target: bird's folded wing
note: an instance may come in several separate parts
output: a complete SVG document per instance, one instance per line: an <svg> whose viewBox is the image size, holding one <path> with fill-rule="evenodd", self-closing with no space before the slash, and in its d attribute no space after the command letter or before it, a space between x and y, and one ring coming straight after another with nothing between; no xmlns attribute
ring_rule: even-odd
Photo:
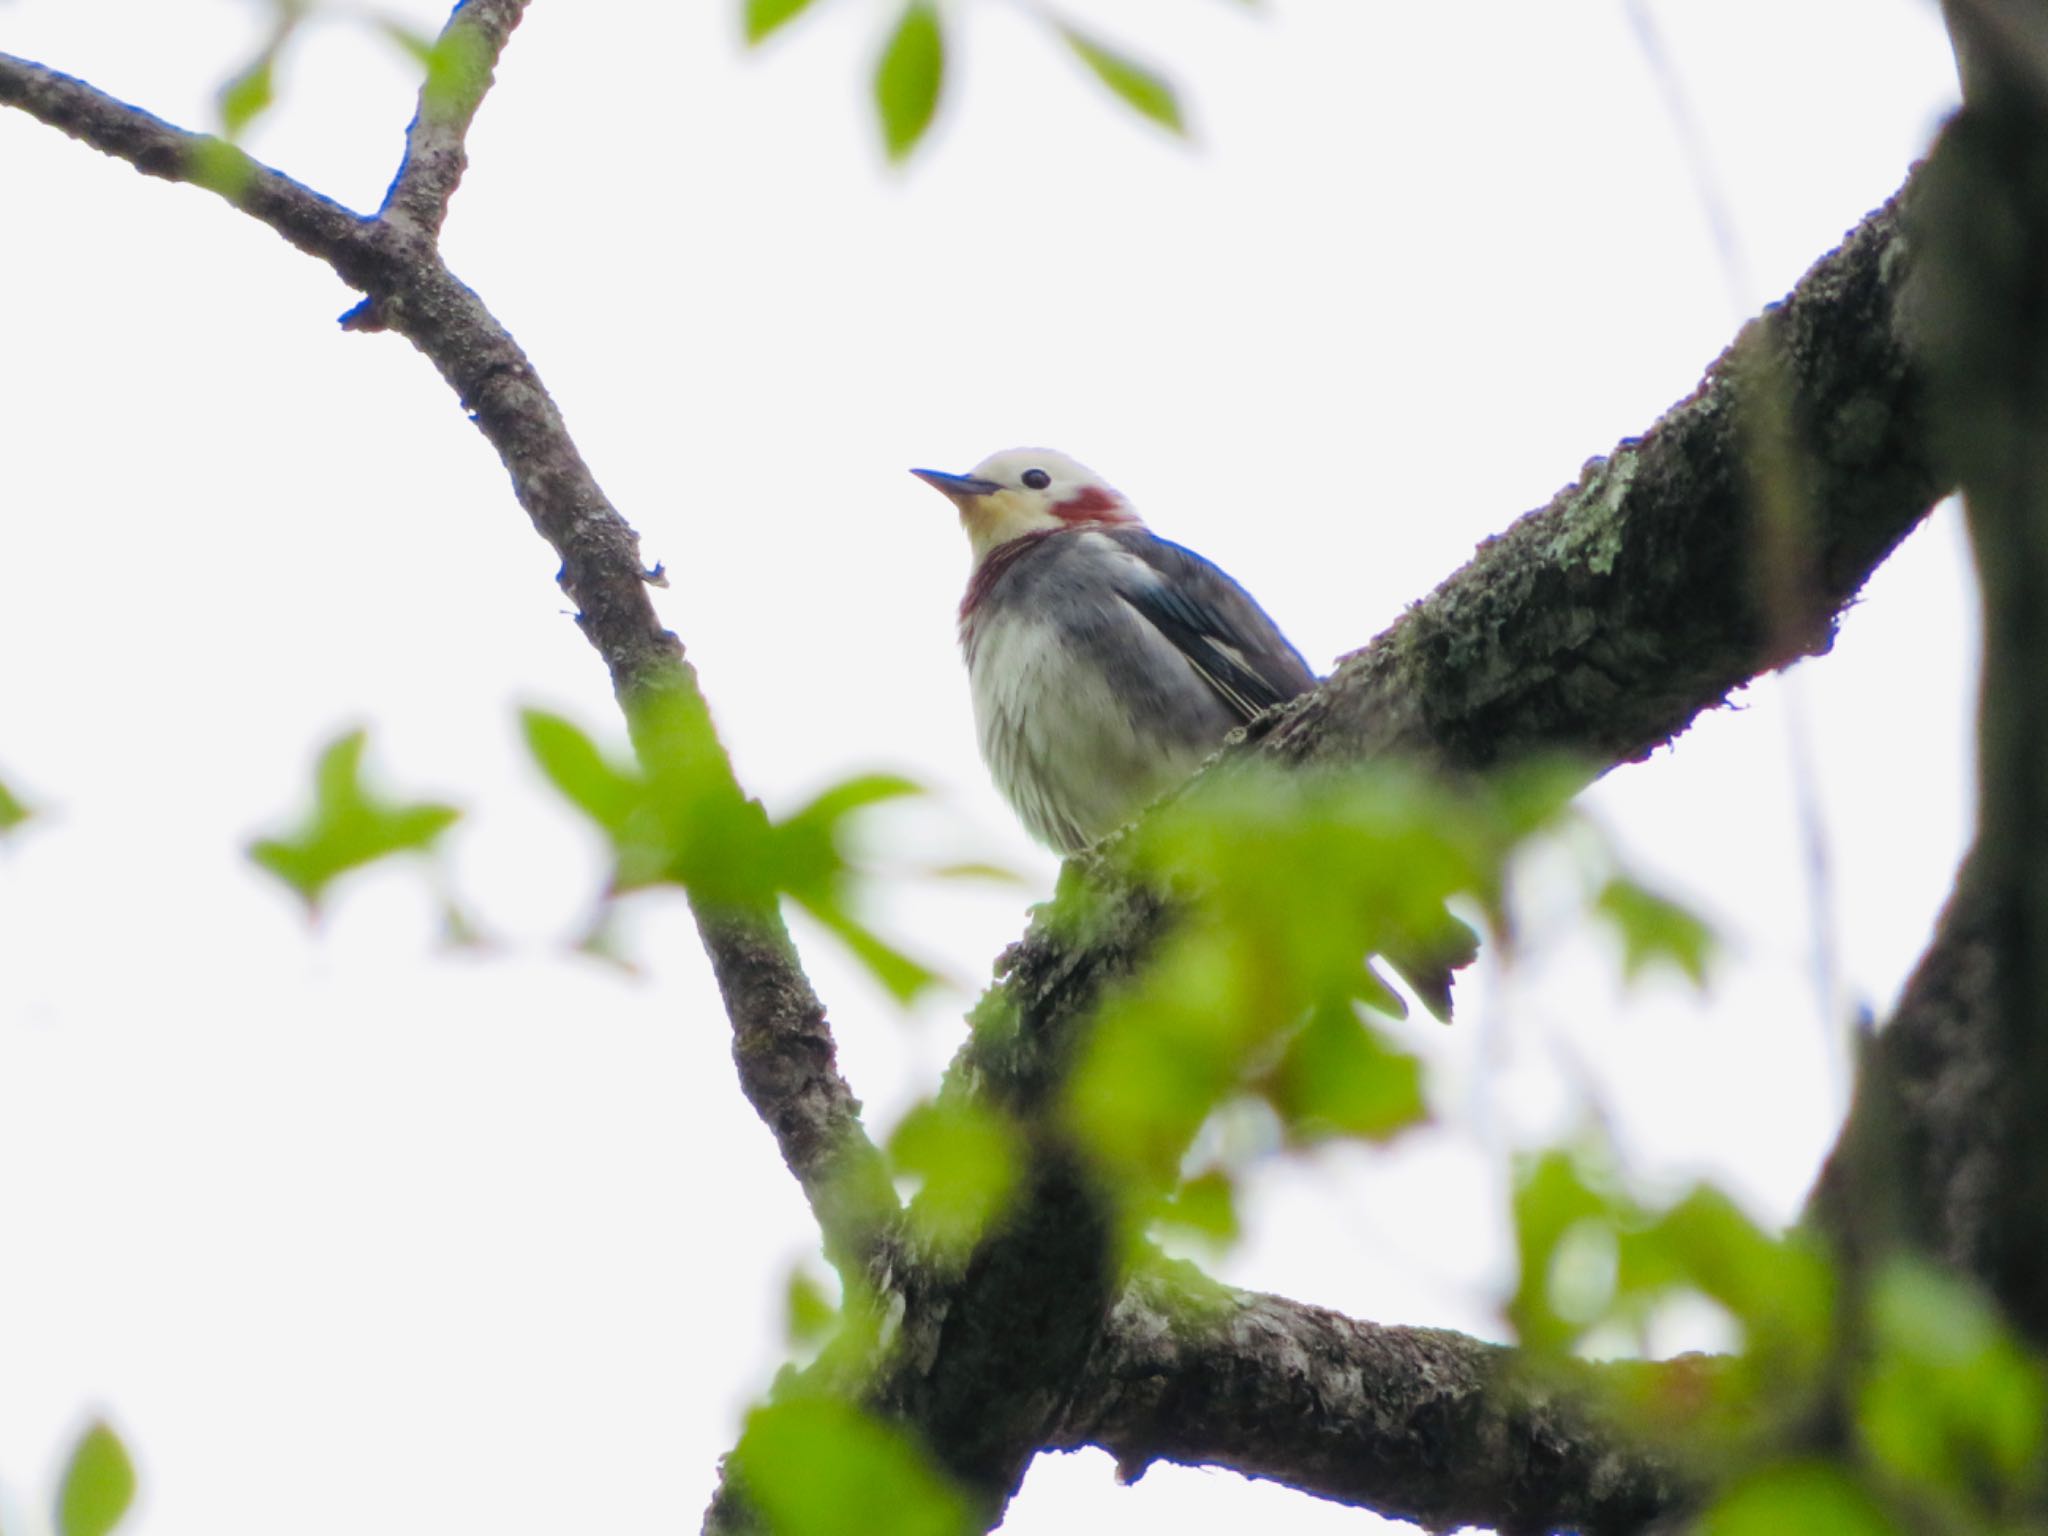
<svg viewBox="0 0 2048 1536"><path fill-rule="evenodd" d="M1118 540L1149 569L1118 585L1119 595L1182 653L1210 689L1244 722L1314 686L1314 676L1274 624L1242 588L1207 561L1180 546L1148 536L1142 540Z"/></svg>

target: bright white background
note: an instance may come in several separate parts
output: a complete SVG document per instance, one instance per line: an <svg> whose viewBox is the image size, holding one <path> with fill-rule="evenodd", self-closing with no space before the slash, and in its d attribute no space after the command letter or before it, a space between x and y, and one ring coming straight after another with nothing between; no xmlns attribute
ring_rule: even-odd
<svg viewBox="0 0 2048 1536"><path fill-rule="evenodd" d="M606 686L490 451L403 341L336 331L351 296L324 270L196 190L148 181L18 116L0 113L0 773L52 814L0 853L0 1525L36 1531L61 1448L90 1412L110 1413L142 1463L141 1536L694 1529L719 1454L778 1358L783 1277L812 1247L803 1204L734 1087L722 1015L679 902L650 900L628 924L639 980L563 951L588 914L598 853L521 760L512 710L539 701L612 729ZM800 933L854 1082L885 1126L951 1054L960 1011L1055 870L1012 826L977 765L950 625L966 553L946 505L902 472L1043 441L1094 462L1152 518L1244 579L1319 667L1369 638L1495 531L1690 389L1737 314L1672 110L1618 0L1442 5L1101 3L1093 23L1168 65L1193 99L1192 150L1119 112L1016 6L957 5L956 80L935 140L904 175L882 169L863 98L885 6L840 0L756 58L739 49L735 4L542 3L512 41L447 232L450 260L526 344L606 487L674 578L660 606L690 647L747 785L778 805L858 768L908 769L938 792L897 831L930 856L993 856L1027 872L1021 889L896 891L886 922L960 982L909 1026L814 933ZM1632 1160L1667 1182L1711 1172L1769 1221L1793 1216L1838 1114L1782 682L1766 683L1588 797L1645 871L1716 918L1729 942L1707 1000L1660 982L1620 996L1603 939L1566 927L1514 975L1470 984L1460 1026L1415 1034L1441 1062L1442 1125L1386 1157L1333 1156L1264 1174L1230 1278L1379 1318L1500 1333L1504 1151L1606 1116ZM1903 178L1954 91L1938 18L1922 0L1664 0L1653 9L1736 232L1749 307L1777 294ZM1967 832L1973 617L1960 527L1945 510L1878 574L1832 655L1795 675L1829 853L1842 1000L1884 1010L1921 946ZM466 805L446 877L495 940L481 956L440 953L431 882L404 868L352 884L319 934L238 849L300 806L315 747L361 720L386 783ZM262 11L226 0L4 0L0 43L179 120L207 126L211 91L255 46ZM339 20L308 30L251 150L356 208L373 207L393 166L414 86L388 44ZM1006 1530L1359 1530L1369 1519L1218 1473L1161 1469L1125 1492L1093 1453L1039 1463Z"/></svg>

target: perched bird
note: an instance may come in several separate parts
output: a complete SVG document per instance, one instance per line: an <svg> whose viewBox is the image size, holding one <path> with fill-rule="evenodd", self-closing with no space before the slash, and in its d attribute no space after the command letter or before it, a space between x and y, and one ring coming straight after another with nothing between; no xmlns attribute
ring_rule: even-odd
<svg viewBox="0 0 2048 1536"><path fill-rule="evenodd" d="M1315 685L1314 674L1268 616L1233 579L1201 556L1151 533L1124 497L1086 467L1055 451L1020 448L994 454L966 474L912 470L955 503L972 548L973 566L958 618L982 754L998 786L1032 834L1061 853L1073 853L1110 834L1192 773L1233 728Z"/></svg>

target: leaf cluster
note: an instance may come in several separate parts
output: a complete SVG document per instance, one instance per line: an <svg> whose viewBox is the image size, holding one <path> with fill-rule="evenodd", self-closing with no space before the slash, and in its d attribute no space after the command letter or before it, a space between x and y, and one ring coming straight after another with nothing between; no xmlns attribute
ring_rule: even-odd
<svg viewBox="0 0 2048 1536"><path fill-rule="evenodd" d="M1616 1407L1618 1420L1664 1435L1710 1469L1723 1489L1700 1526L1716 1536L1755 1536L1789 1530L1851 1536L1930 1531L1961 1533L2023 1530L2048 1484L2048 1372L2000 1323L1995 1310L1970 1283L1917 1259L1895 1256L1866 1276L1843 1276L1808 1234L1763 1232L1725 1193L1702 1183L1658 1207L1630 1195L1604 1150L1585 1146L1531 1155L1519 1168L1513 1211L1520 1272L1508 1317L1536 1357L1563 1355L1621 1327L1640 1327L1654 1308L1680 1294L1709 1299L1739 1326L1744 1346L1734 1357L1687 1376L1663 1375ZM1841 1402L1846 1444L1829 1456L1820 1426L1833 1420Z"/></svg>
<svg viewBox="0 0 2048 1536"><path fill-rule="evenodd" d="M742 912L761 909L786 895L843 943L859 963L899 1002L909 1003L938 981L937 973L880 937L857 916L863 870L854 857L854 830L863 811L921 793L919 785L894 774L861 774L831 786L778 822L742 793L700 698L668 691L640 700L631 711L636 760L614 759L572 721L534 708L521 713L527 749L551 785L605 836L613 857L610 896L662 885L680 886L707 907Z"/></svg>
<svg viewBox="0 0 2048 1536"><path fill-rule="evenodd" d="M904 161L926 137L946 89L950 52L946 15L933 0L905 0L876 55L871 78L871 99L885 152L891 161ZM1091 34L1043 11L1035 11L1094 79L1128 109L1173 134L1184 136L1188 130L1177 90L1161 72ZM743 0L743 30L748 45L759 45L810 10L816 0Z"/></svg>

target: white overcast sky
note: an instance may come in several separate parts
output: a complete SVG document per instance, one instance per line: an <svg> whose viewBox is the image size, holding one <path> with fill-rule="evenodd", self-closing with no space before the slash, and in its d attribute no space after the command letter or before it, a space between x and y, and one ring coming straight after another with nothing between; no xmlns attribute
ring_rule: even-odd
<svg viewBox="0 0 2048 1536"><path fill-rule="evenodd" d="M720 1452L777 1361L783 1278L813 1247L803 1204L734 1086L723 1018L680 903L649 899L627 924L641 979L563 955L600 874L596 849L522 762L512 711L539 701L611 730L607 689L495 460L429 367L397 338L342 335L338 280L202 193L153 181L0 112L1 775L52 813L0 859L0 1526L34 1533L63 1443L105 1411L137 1450L145 1488L136 1536L694 1529ZM1074 3L1099 31L1164 63L1192 99L1192 150L1117 111L1016 5L956 4L956 77L935 140L905 173L884 170L863 105L867 62L889 7L839 0L755 58L739 48L735 1L540 0L505 57L446 236L450 260L528 347L606 488L674 579L660 606L690 647L746 784L779 806L858 768L908 770L938 796L894 825L907 846L1017 866L1023 889L893 891L885 920L960 982L908 1025L815 932L799 932L854 1081L881 1126L925 1090L959 1037L958 1014L1055 869L1013 826L977 763L951 625L966 550L947 507L903 471L1045 442L1094 463L1151 518L1244 579L1319 668L1368 639L1496 531L1686 393L1733 332L1736 305L1664 91L1618 0L1387 7L1348 0ZM1975 620L1960 524L1946 509L1879 573L1831 656L1762 686L1588 797L1643 871L1714 916L1729 944L1707 999L1661 983L1621 996L1602 940L1561 924L1511 978L1481 974L1458 1027L1414 1034L1439 1062L1442 1126L1379 1158L1340 1154L1266 1171L1230 1278L1377 1318L1500 1334L1504 1153L1605 1115L1636 1166L1666 1181L1711 1173L1772 1222L1793 1216L1838 1114L1789 744L1804 729L1825 825L1843 1000L1884 1010L1922 944L1967 834ZM1658 0L1651 9L1731 220L1747 308L1777 295L1904 177L1955 89L1934 6L1921 0ZM410 868L363 877L316 936L238 848L300 806L314 749L359 721L386 782L467 806L446 877L497 941L481 958L439 953L431 884ZM251 0L0 0L0 43L195 127L263 23ZM387 43L340 19L307 31L251 151L358 209L374 206L391 171L414 85ZM1353 1531L1367 1518L1215 1472L1159 1470L1126 1492L1090 1453L1040 1462L1005 1530ZM436 6L390 0L424 29Z"/></svg>

